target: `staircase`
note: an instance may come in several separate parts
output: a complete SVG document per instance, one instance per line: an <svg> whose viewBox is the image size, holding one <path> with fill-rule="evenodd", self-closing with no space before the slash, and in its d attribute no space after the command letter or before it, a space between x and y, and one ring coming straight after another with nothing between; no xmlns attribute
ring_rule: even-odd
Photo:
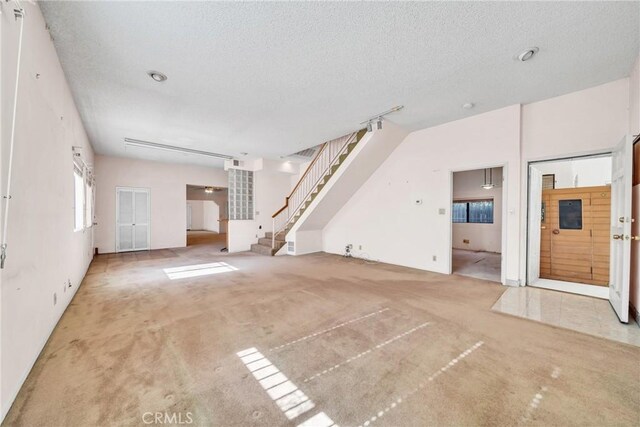
<svg viewBox="0 0 640 427"><path fill-rule="evenodd" d="M273 232L267 232L265 238L260 238L257 244L251 244L251 251L261 254L273 256L285 245L285 236L330 180L360 141L366 133L366 129L361 130L325 143L321 147L318 153L285 201L284 206L272 215L273 223Z"/></svg>
<svg viewBox="0 0 640 427"><path fill-rule="evenodd" d="M272 256L280 250L285 244L284 235L280 233L274 237L272 232L267 232L264 238L258 239L258 243L251 245L251 251L259 254L264 255Z"/></svg>

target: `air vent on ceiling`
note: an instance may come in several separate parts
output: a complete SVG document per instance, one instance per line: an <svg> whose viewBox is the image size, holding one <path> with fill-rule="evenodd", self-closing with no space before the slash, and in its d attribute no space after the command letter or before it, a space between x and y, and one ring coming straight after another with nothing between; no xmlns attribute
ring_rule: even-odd
<svg viewBox="0 0 640 427"><path fill-rule="evenodd" d="M316 151L316 147L312 147L314 148L310 148L294 153L293 156L311 159L315 155Z"/></svg>

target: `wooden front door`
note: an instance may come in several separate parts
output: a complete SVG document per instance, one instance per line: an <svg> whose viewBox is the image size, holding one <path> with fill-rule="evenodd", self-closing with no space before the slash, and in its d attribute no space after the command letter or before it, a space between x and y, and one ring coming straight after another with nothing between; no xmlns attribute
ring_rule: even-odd
<svg viewBox="0 0 640 427"><path fill-rule="evenodd" d="M543 190L544 219L541 223L541 254L540 277L558 280L608 286L609 262L609 249L608 228L610 212L610 186Z"/></svg>

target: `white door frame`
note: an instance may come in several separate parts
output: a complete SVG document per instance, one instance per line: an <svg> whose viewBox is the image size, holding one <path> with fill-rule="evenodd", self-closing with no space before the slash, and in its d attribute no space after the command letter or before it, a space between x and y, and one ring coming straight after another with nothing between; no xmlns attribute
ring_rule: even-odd
<svg viewBox="0 0 640 427"><path fill-rule="evenodd" d="M621 322L628 323L630 291L630 279L632 219L632 200L633 194L632 190L633 172L633 141L631 136L625 136L614 150L612 160L613 165L612 169L611 220L611 237L610 258L611 262L609 288L609 301Z"/></svg>
<svg viewBox="0 0 640 427"><path fill-rule="evenodd" d="M115 233L115 253L146 250L150 250L151 246L150 240L151 222L151 209L150 188L117 186L115 194L116 200L115 212L116 216ZM126 250L119 250L119 224L118 220L119 216L119 201L118 192L121 190L126 190L134 192L133 203L133 213L135 216L135 192L147 192L148 210L147 239L148 248L134 248ZM133 236L135 236L135 228L133 231Z"/></svg>
<svg viewBox="0 0 640 427"><path fill-rule="evenodd" d="M532 255L527 257L527 275L525 279L526 283L536 283L540 278L539 274L541 261L540 259L541 247L542 195L542 189L543 175L541 171L530 164L527 169L529 184L529 188L527 197L529 209L528 214L529 219L527 225L527 237L528 253ZM531 212L534 207L535 211Z"/></svg>
<svg viewBox="0 0 640 427"><path fill-rule="evenodd" d="M192 226L192 206L191 204L187 202L186 206L187 212L187 228L186 226L187 231L191 230Z"/></svg>
<svg viewBox="0 0 640 427"><path fill-rule="evenodd" d="M452 216L453 196L453 174L457 172L462 172L478 170L490 168L502 168L502 200L501 219L502 223L501 228L501 277L500 282L506 286L506 270L508 253L506 253L507 243L508 207L508 163L502 163L500 164L487 164L456 169L451 169L449 172L449 228L448 245L449 249L449 268L448 274L453 274L453 220Z"/></svg>
<svg viewBox="0 0 640 427"><path fill-rule="evenodd" d="M574 282L569 282L547 279L539 279L533 283L529 283L529 276L530 260L529 253L531 248L529 227L531 222L535 217L530 211L529 197L531 190L531 186L529 170L534 164L583 158L610 156L613 155L611 149L570 154L561 156L552 156L543 158L527 160L525 176L526 176L526 197L524 198L526 205L526 217L525 226L526 234L524 254L524 260L522 260L525 269L524 274L524 286L530 286L589 296L604 299L608 299L609 289L605 287Z"/></svg>

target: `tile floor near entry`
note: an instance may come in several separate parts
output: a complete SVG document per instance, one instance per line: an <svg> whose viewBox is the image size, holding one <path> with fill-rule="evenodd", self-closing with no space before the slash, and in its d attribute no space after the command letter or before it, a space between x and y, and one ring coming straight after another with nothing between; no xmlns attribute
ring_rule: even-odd
<svg viewBox="0 0 640 427"><path fill-rule="evenodd" d="M212 245L198 245L180 249L96 256L79 290L45 346L4 421L5 426L148 426L149 413L175 420L193 420L192 426L315 427L336 425L356 427L493 426L637 426L640 415L640 348L492 311L491 307L506 290L501 284L455 275L451 276L327 254L269 257L252 253L222 254Z"/></svg>
<svg viewBox="0 0 640 427"><path fill-rule="evenodd" d="M621 323L607 300L557 291L542 289L529 286L508 288L493 307L494 311L513 315L551 325L569 329L633 345L640 346L640 327L632 318L628 324Z"/></svg>
<svg viewBox="0 0 640 427"><path fill-rule="evenodd" d="M501 282L501 254L497 253L480 251L474 251L458 249L452 249L452 270L454 274L497 282Z"/></svg>

